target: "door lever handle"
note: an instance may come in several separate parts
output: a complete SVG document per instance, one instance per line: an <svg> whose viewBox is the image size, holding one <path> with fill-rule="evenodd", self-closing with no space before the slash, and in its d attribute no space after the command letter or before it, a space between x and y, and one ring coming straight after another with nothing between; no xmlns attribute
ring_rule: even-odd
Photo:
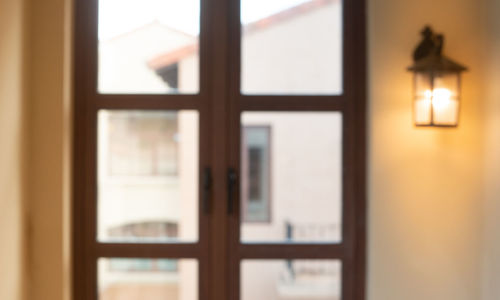
<svg viewBox="0 0 500 300"><path fill-rule="evenodd" d="M234 209L235 197L238 180L236 171L233 167L228 169L227 188L227 202L228 200L227 206L228 214L232 214Z"/></svg>

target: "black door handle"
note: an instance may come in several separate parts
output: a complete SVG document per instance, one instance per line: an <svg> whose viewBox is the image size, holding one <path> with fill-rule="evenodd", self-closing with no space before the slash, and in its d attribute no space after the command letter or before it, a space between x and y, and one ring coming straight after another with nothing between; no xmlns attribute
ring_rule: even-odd
<svg viewBox="0 0 500 300"><path fill-rule="evenodd" d="M207 167L205 167L203 172L202 183L202 192L203 190L202 197L202 204L204 213L206 214L210 213L210 200L212 185L212 181L211 168Z"/></svg>
<svg viewBox="0 0 500 300"><path fill-rule="evenodd" d="M234 168L230 168L228 169L227 188L227 202L228 200L227 206L228 214L232 214L234 209L234 206L236 190L238 182L237 174L235 169Z"/></svg>

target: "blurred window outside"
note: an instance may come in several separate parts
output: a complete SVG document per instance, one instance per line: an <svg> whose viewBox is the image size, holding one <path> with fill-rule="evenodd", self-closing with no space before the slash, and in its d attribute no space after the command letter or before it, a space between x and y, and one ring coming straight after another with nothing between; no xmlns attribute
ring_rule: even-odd
<svg viewBox="0 0 500 300"><path fill-rule="evenodd" d="M329 28L341 24L341 2L337 0L291 1L263 15L244 16L242 55L242 92L251 94L268 93L302 94L338 94L342 92L341 63L341 28ZM104 93L197 93L199 84L199 49L198 45L199 19L186 31L154 19L114 36L105 28L110 22L100 23L99 66L99 92ZM179 133L179 116L174 112L109 112L108 121L106 170L102 178L103 184L133 185L147 188L154 184L167 182L177 190L181 190L179 176L183 175L179 163L181 152L178 139L184 138ZM341 229L339 224L324 224L286 220L274 225L271 184L274 146L272 137L273 125L268 122L260 125L243 125L242 130L242 189L242 221L252 226L279 226L282 241L336 239ZM326 293L315 293L323 280L340 280L340 268L308 261L283 261L275 272L268 272L271 277L253 278L259 284L273 284L274 292L258 300L305 299L339 299L340 291L335 288ZM138 272L143 274L137 283L147 280L148 273L174 273L176 300L197 300L181 294L186 278L176 259L129 259L111 258L107 263L108 267L100 269L100 278L107 282L106 276L116 278L108 287L114 293L101 292L100 300L143 299L126 297L126 288L120 293L120 277L116 277L117 272ZM135 222L130 222L108 228L107 235L111 240L123 238L144 240L162 237L176 238L179 234L179 226L176 222L148 218ZM100 5L117 4L116 0L100 0ZM309 47L303 48L295 44L296 40ZM250 1L242 1L242 9L248 6ZM243 295L243 299L256 300L250 295ZM170 213L180 215L173 206ZM302 62L296 58L308 57ZM187 19L193 21L191 14ZM196 274L191 270L189 276Z"/></svg>

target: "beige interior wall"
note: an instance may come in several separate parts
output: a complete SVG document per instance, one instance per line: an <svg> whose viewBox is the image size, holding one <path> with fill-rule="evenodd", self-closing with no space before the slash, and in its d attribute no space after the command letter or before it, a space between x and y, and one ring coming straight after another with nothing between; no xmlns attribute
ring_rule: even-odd
<svg viewBox="0 0 500 300"><path fill-rule="evenodd" d="M480 298L480 271L482 192L482 90L484 77L482 67L482 23L480 1L462 0L428 0L412 1L390 0L369 0L369 127L369 195L368 300L441 300L445 299L471 300ZM411 62L411 54L420 38L418 34L425 24L432 24L437 31L445 33L445 53L469 66L470 70L463 78L463 104L460 125L458 129L417 129L412 124L411 107L412 75L404 70Z"/></svg>
<svg viewBox="0 0 500 300"><path fill-rule="evenodd" d="M485 140L484 157L485 183L484 188L485 193L484 220L485 223L483 237L484 242L483 263L483 300L500 299L500 207L500 20L498 17L500 10L500 2L496 0L486 0L488 5L485 8L485 39L486 43L484 52L484 56L488 63L485 75L485 113L484 117L485 121Z"/></svg>
<svg viewBox="0 0 500 300"><path fill-rule="evenodd" d="M24 268L26 264L25 253L24 249L26 245L25 222L26 222L24 200L25 195L23 190L24 178L24 142L24 136L26 117L24 101L25 96L24 89L24 27L24 1L16 0L0 0L0 299L18 300L23 299L26 284Z"/></svg>
<svg viewBox="0 0 500 300"><path fill-rule="evenodd" d="M404 300L480 299L481 252L482 177L486 178L487 211L494 208L499 211L495 182L500 165L496 150L499 146L496 95L495 79L500 77L492 62L488 74L482 69L481 14L477 1L468 0L412 1L390 0L369 0L369 137L369 245L368 300ZM70 276L69 263L69 191L70 99L68 95L68 32L69 0L31 0L30 27L30 66L29 141L30 145L28 185L23 189L22 168L23 97L22 58L22 2L18 0L0 0L0 137L2 144L0 151L0 240L5 241L0 248L0 299L19 299L23 288L23 191L29 192L32 234L30 240L29 269L31 281L29 299L67 299ZM404 70L410 62L410 53L418 39L417 32L426 23L430 23L447 35L446 53L472 67L464 77L462 118L459 129L415 129L411 123L411 75ZM486 227L489 237L485 248L490 259L485 261L485 300L497 299L500 264L495 256L500 250L500 242L497 236L499 213L489 212ZM486 95L488 109L487 147L482 147L481 102ZM499 49L498 44L490 44L491 60L498 65L498 58L494 59L494 50ZM482 156L486 152L486 158L487 174L482 173ZM483 94L486 79L491 81ZM494 0L485 0L497 5Z"/></svg>
<svg viewBox="0 0 500 300"><path fill-rule="evenodd" d="M29 290L29 300L53 300L68 299L71 279L70 264L70 224L69 220L70 208L70 157L71 134L70 61L71 5L69 0L30 0L29 52L30 56L29 79L30 83L29 106L29 165L28 188L31 230L29 254L29 270L32 281Z"/></svg>

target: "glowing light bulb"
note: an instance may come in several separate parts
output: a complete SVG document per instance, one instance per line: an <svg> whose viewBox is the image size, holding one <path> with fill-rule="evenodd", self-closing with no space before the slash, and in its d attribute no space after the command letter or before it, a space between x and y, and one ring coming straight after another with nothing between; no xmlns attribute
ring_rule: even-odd
<svg viewBox="0 0 500 300"><path fill-rule="evenodd" d="M438 88L433 91L432 96L432 104L434 109L438 111L442 111L447 109L450 106L451 102L451 98L452 94L450 90L443 88Z"/></svg>
<svg viewBox="0 0 500 300"><path fill-rule="evenodd" d="M424 99L421 99L427 104L433 103L432 104L433 108L437 110L443 110L447 108L451 103L451 99L452 95L451 91L445 88L437 88L432 91L427 89L424 93Z"/></svg>

